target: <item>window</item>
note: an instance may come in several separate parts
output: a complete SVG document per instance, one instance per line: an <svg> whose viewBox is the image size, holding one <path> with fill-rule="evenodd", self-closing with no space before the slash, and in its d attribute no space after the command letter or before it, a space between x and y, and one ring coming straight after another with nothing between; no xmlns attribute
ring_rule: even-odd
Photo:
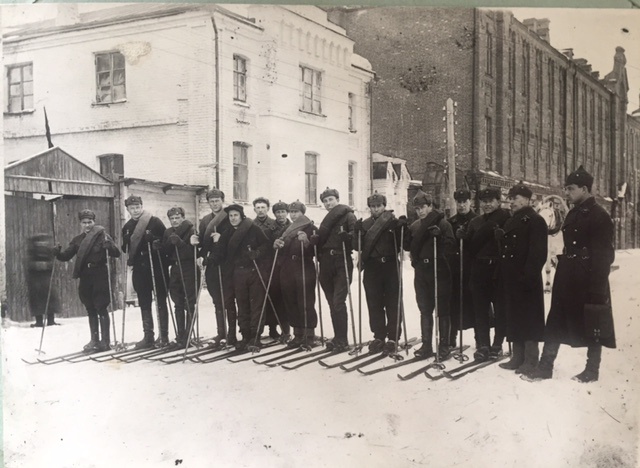
<svg viewBox="0 0 640 468"><path fill-rule="evenodd" d="M492 132L492 121L491 117L487 116L485 118L485 165L487 170L493 170L493 154L492 141L493 137Z"/></svg>
<svg viewBox="0 0 640 468"><path fill-rule="evenodd" d="M539 49L536 53L536 102L542 103L543 90L542 81L543 72L542 67L542 55Z"/></svg>
<svg viewBox="0 0 640 468"><path fill-rule="evenodd" d="M513 89L515 84L516 64L516 40L515 33L511 31L510 35L509 54L509 89Z"/></svg>
<svg viewBox="0 0 640 468"><path fill-rule="evenodd" d="M318 154L311 152L305 152L305 203L310 204L317 204L317 162Z"/></svg>
<svg viewBox="0 0 640 468"><path fill-rule="evenodd" d="M241 142L233 142L233 198L236 200L240 200L244 201L248 200L248 145Z"/></svg>
<svg viewBox="0 0 640 468"><path fill-rule="evenodd" d="M349 129L352 133L356 131L355 124L355 95L352 93L348 93L348 113L349 125Z"/></svg>
<svg viewBox="0 0 640 468"><path fill-rule="evenodd" d="M523 45L523 95L526 96L529 94L530 76L530 61L529 63L530 55L530 51L528 43L525 42Z"/></svg>
<svg viewBox="0 0 640 468"><path fill-rule="evenodd" d="M96 98L96 103L111 103L124 101L126 99L125 76L125 60L123 55L119 52L107 52L105 53L99 53L95 54L96 75L96 85L97 89Z"/></svg>
<svg viewBox="0 0 640 468"><path fill-rule="evenodd" d="M234 100L244 102L246 102L247 92L246 88L247 68L247 64L246 59L237 55L233 55L234 69Z"/></svg>
<svg viewBox="0 0 640 468"><path fill-rule="evenodd" d="M490 31L487 32L486 55L486 71L487 75L492 76L493 66L493 37Z"/></svg>
<svg viewBox="0 0 640 468"><path fill-rule="evenodd" d="M351 208L355 206L355 195L356 167L356 163L351 160L348 164L348 204Z"/></svg>
<svg viewBox="0 0 640 468"><path fill-rule="evenodd" d="M302 101L300 110L320 115L322 113L321 104L321 86L322 76L321 72L307 67L301 66L302 94Z"/></svg>
<svg viewBox="0 0 640 468"><path fill-rule="evenodd" d="M7 111L10 113L18 113L27 110L33 109L34 105L33 94L33 67L31 62L27 64L7 66L8 98L8 106Z"/></svg>
<svg viewBox="0 0 640 468"><path fill-rule="evenodd" d="M548 65L548 92L549 96L548 101L548 106L551 111L551 117L553 118L554 107L555 103L555 66L552 60L549 58Z"/></svg>

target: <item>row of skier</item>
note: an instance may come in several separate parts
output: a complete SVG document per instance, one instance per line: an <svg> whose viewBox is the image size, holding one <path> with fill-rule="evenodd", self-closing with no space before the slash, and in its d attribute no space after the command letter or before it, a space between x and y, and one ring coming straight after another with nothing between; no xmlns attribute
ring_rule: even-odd
<svg viewBox="0 0 640 468"><path fill-rule="evenodd" d="M591 194L593 177L581 168L568 175L564 190L573 206L562 227L565 249L559 260L552 293L552 305L545 325L544 295L541 271L547 257L547 226L531 206L532 190L521 183L511 188L508 195L511 210L503 209L500 189L488 187L478 193L482 215L471 211L471 193L464 189L456 191L457 214L447 220L428 194L419 191L412 201L418 219L409 225L406 216L395 217L383 195L375 193L367 199L371 217L358 220L350 207L340 203L338 190L326 188L319 197L328 212L318 227L305 215L306 206L299 201L271 205L265 197L254 200L255 219L247 218L241 205L224 205L224 192L213 188L206 195L211 211L195 227L179 206L167 211L170 227L144 209L142 198L133 194L124 201L130 218L122 228L122 251L126 253L141 311L144 336L136 349L169 346L169 311L175 319L176 341L171 346L185 348L194 335L200 291L205 286L214 303L217 331L213 345L234 345L238 349L261 346L260 337L265 324L271 337L286 342L288 346L310 348L317 345L316 328L323 323L316 310L316 295L323 289L329 308L334 337L325 344L336 353L349 349L349 311L354 345L357 337L350 290L354 269L352 251L358 250L356 269L362 276L373 340L368 345L370 353L396 354L403 330L402 250L410 252L416 300L420 314L422 346L413 354L420 358L447 359L463 329L473 328L475 341L474 359L479 362L499 358L505 340L512 342L512 357L500 366L520 373L528 380L550 379L560 343L588 347L586 369L575 378L584 382L597 380L602 346L615 347L608 281L609 269L614 257L612 220ZM115 243L95 221L95 213L85 209L78 214L83 232L71 241L67 249L53 248L58 260L66 261L77 255L73 277L79 278L79 296L88 311L91 337L86 350L107 350L110 342L108 307L111 297L107 259L121 255ZM155 298L159 336L155 340L152 307ZM538 343L545 342L541 357Z"/></svg>

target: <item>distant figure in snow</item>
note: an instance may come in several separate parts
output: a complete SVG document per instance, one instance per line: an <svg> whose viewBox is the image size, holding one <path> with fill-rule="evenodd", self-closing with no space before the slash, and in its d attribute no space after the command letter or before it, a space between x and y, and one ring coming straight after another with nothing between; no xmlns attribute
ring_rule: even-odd
<svg viewBox="0 0 640 468"><path fill-rule="evenodd" d="M28 255L27 278L28 296L31 313L35 318L35 323L31 324L31 327L40 327L44 326L44 317L46 309L47 321L47 325L56 325L55 318L55 314L60 312L60 305L57 291L53 288L49 291L53 269L54 256L53 253L53 239L51 235L47 234L37 234L29 239L28 246Z"/></svg>

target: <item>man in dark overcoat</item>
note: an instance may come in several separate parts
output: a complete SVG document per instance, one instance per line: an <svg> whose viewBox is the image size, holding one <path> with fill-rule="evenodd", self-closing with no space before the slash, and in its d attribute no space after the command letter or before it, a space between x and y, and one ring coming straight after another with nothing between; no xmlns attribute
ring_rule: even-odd
<svg viewBox="0 0 640 468"><path fill-rule="evenodd" d="M106 233L105 228L95 223L96 216L93 211L86 209L78 213L82 233L72 239L67 248L61 251L61 246L54 246L53 253L59 261L69 261L76 255L72 276L75 280L79 278L78 291L79 297L88 314L91 340L82 348L87 352L104 351L110 349L110 319L107 309L111 301L107 261L107 252L114 258L120 257L120 251L111 237Z"/></svg>
<svg viewBox="0 0 640 468"><path fill-rule="evenodd" d="M469 253L472 258L471 262L470 283L472 294L475 319L475 326L476 350L474 354L474 359L482 361L498 357L502 350L502 345L506 332L506 320L504 316L503 294L500 284L498 261L499 254L498 243L495 238L495 230L503 227L505 222L510 216L509 212L501 207L501 193L499 188L493 187L488 187L479 192L478 196L483 214L473 219L466 229L458 229L456 236L469 241ZM491 342L490 333L492 321L495 329L493 342Z"/></svg>
<svg viewBox="0 0 640 468"><path fill-rule="evenodd" d="M414 269L414 285L417 304L420 312L422 347L413 353L419 358L425 359L433 356L432 336L434 325L434 311L436 307L436 293L437 295L437 305L439 340L437 344L440 358L447 358L450 353L449 345L450 329L450 306L452 290L451 270L447 261L455 247L455 239L451 226L445 218L443 213L434 208L433 197L419 190L413 200L413 205L419 218L410 225L404 241L404 249L410 251L411 263ZM434 244L436 244L436 251L434 254Z"/></svg>
<svg viewBox="0 0 640 468"><path fill-rule="evenodd" d="M46 313L47 325L58 325L55 321L55 314L60 313L60 304L58 294L55 288L50 287L54 268L54 256L52 250L52 243L53 239L51 235L42 233L43 234L37 234L29 239L28 251L27 282L29 303L32 315L35 317L35 323L30 327L40 327L44 326L45 311Z"/></svg>
<svg viewBox="0 0 640 468"><path fill-rule="evenodd" d="M616 343L611 314L611 301L609 283L610 268L615 258L613 242L613 222L606 210L598 204L591 193L594 178L581 166L567 177L565 184L565 192L573 207L566 216L562 229L564 245L563 254L558 256L558 264L553 284L551 306L547 319L544 335L545 344L537 368L523 376L524 380L535 381L552 378L554 363L561 343L574 347L587 347L587 360L585 370L573 378L582 383L598 381L602 347L616 348ZM597 337L585 321L585 309L600 305L601 311L600 320L605 321L610 332Z"/></svg>
<svg viewBox="0 0 640 468"><path fill-rule="evenodd" d="M513 215L505 223L503 229L495 229L496 239L500 242L501 252L499 262L504 293L504 302L506 318L506 339L513 343L513 353L509 362L500 364L500 367L522 373L531 371L537 366L539 354L538 342L543 341L545 311L543 282L541 273L547 258L548 235L546 222L530 205L532 191L524 184L517 184L509 190L508 197Z"/></svg>
<svg viewBox="0 0 640 468"><path fill-rule="evenodd" d="M469 251L469 240L459 239L457 246L449 262L452 272L452 279L453 285L452 292L450 345L455 348L458 331L475 327L475 319L470 284L471 258ZM454 194L456 205L457 213L448 220L452 227L454 234L461 228L465 229L473 218L478 216L471 208L471 195L468 189L459 189ZM462 328L460 324L460 300L462 296ZM461 268L463 277L461 283Z"/></svg>
<svg viewBox="0 0 640 468"><path fill-rule="evenodd" d="M124 225L122 229L122 251L128 254L127 266L132 266L132 283L137 295L141 314L143 332L144 336L135 346L136 350L154 347L154 321L152 311L154 288L154 280L159 322L159 337L155 345L160 346L168 346L168 322L167 291L162 277L168 277L166 260L161 253L159 258L157 252L150 248L154 241L161 241L166 228L161 220L144 209L141 197L132 194L125 201L125 206L131 217Z"/></svg>

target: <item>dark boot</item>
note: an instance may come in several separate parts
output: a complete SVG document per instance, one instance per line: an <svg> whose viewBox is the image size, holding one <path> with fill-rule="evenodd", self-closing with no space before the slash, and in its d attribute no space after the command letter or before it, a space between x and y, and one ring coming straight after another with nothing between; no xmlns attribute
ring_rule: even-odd
<svg viewBox="0 0 640 468"><path fill-rule="evenodd" d="M35 323L34 323L30 325L32 328L37 327L42 327L44 326L43 321L43 315L35 315Z"/></svg>
<svg viewBox="0 0 640 468"><path fill-rule="evenodd" d="M560 343L545 342L539 362L537 367L530 372L521 374L521 378L526 381L535 382L552 378L553 372L553 366L559 350Z"/></svg>
<svg viewBox="0 0 640 468"><path fill-rule="evenodd" d="M269 337L273 338L272 339L277 341L280 337L281 336L277 329L277 326L275 325L270 325L269 328Z"/></svg>
<svg viewBox="0 0 640 468"><path fill-rule="evenodd" d="M526 341L524 344L524 362L516 371L517 374L521 374L530 373L538 366L539 358L539 351L538 342L532 341Z"/></svg>
<svg viewBox="0 0 640 468"><path fill-rule="evenodd" d="M236 336L237 322L237 314L235 310L228 309L228 329L227 344L232 346L236 345L238 341Z"/></svg>
<svg viewBox="0 0 640 468"><path fill-rule="evenodd" d="M52 313L48 313L47 316L47 326L58 325L57 321L56 323L55 320L55 315Z"/></svg>
<svg viewBox="0 0 640 468"><path fill-rule="evenodd" d="M83 348L84 351L94 351L98 349L99 343L99 320L97 315L90 315L89 318L90 333L91 337L90 342L86 344Z"/></svg>
<svg viewBox="0 0 640 468"><path fill-rule="evenodd" d="M513 342L512 349L513 352L511 358L508 362L499 364L499 367L509 370L515 370L519 368L524 363L525 357L525 342Z"/></svg>
<svg viewBox="0 0 640 468"><path fill-rule="evenodd" d="M432 344L433 324L433 317L430 315L425 315L421 314L420 321L421 319L421 325L422 345L419 349L414 352L414 354L417 358L424 359L428 358L434 355Z"/></svg>
<svg viewBox="0 0 640 468"><path fill-rule="evenodd" d="M154 343L154 333L153 320L151 310L142 310L141 313L144 336L143 339L135 344L134 349L138 350L141 349L147 349L153 347Z"/></svg>
<svg viewBox="0 0 640 468"><path fill-rule="evenodd" d="M99 351L106 351L111 349L110 344L110 320L109 315L105 312L104 314L99 316L99 320L101 332L101 339L99 345Z"/></svg>
<svg viewBox="0 0 640 468"><path fill-rule="evenodd" d="M370 354L381 353L384 348L385 344L384 340L380 339L374 339L373 341L369 343L368 347L368 351Z"/></svg>
<svg viewBox="0 0 640 468"><path fill-rule="evenodd" d="M475 351L473 356L475 361L481 362L488 361L490 358L490 347L488 346L480 346Z"/></svg>
<svg viewBox="0 0 640 468"><path fill-rule="evenodd" d="M278 340L282 343L287 343L291 338L291 328L288 322L282 322L281 326L282 330L282 332Z"/></svg>
<svg viewBox="0 0 640 468"><path fill-rule="evenodd" d="M309 349L314 347L317 345L315 333L315 329L313 328L309 328L307 329L303 329L304 331L304 337L303 341L302 346Z"/></svg>
<svg viewBox="0 0 640 468"><path fill-rule="evenodd" d="M186 344L185 319L185 313L183 309L176 308L174 312L175 314L177 334L176 337L176 344L180 346Z"/></svg>
<svg viewBox="0 0 640 468"><path fill-rule="evenodd" d="M168 310L165 304L161 304L158 311L159 319L159 336L155 343L156 347L163 347L169 344L168 334L169 336L169 321Z"/></svg>
<svg viewBox="0 0 640 468"><path fill-rule="evenodd" d="M299 327L294 327L293 330L294 330L294 334L293 339L292 339L287 343L287 347L294 349L299 347L303 344L304 340L304 329Z"/></svg>
<svg viewBox="0 0 640 468"><path fill-rule="evenodd" d="M599 378L599 369L601 361L602 345L592 345L588 347L587 354L587 363L584 371L572 378L572 379L582 383L587 383L597 381Z"/></svg>
<svg viewBox="0 0 640 468"><path fill-rule="evenodd" d="M442 316L438 318L439 326L439 338L438 353L441 360L448 358L450 354L449 339L450 332L451 326L451 321L449 316Z"/></svg>

